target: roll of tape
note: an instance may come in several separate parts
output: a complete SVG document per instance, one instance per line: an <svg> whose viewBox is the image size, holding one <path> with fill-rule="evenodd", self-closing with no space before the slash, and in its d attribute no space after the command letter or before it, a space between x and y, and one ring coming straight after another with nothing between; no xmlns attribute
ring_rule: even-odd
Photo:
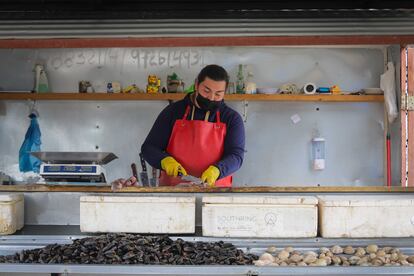
<svg viewBox="0 0 414 276"><path fill-rule="evenodd" d="M305 94L315 94L316 92L316 85L312 83L308 83L304 85L303 89L302 89Z"/></svg>

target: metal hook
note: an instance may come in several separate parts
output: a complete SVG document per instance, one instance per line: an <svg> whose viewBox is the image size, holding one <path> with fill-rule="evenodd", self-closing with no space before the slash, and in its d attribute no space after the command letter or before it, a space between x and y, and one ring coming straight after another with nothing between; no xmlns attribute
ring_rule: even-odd
<svg viewBox="0 0 414 276"><path fill-rule="evenodd" d="M248 101L244 100L243 102L244 104L243 119L243 120L246 124L247 120L247 113L248 105Z"/></svg>

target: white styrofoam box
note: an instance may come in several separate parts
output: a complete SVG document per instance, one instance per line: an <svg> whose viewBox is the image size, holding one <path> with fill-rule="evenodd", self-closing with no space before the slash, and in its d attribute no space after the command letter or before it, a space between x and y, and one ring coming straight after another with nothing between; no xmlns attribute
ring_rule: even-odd
<svg viewBox="0 0 414 276"><path fill-rule="evenodd" d="M241 196L234 197L218 196L207 196L202 199L203 204L202 209L202 227L204 236L223 237L249 237L253 238L258 237L268 238L301 237L315 237L317 234L317 200L315 197L305 196Z"/></svg>
<svg viewBox="0 0 414 276"><path fill-rule="evenodd" d="M80 196L80 228L82 232L119 232L142 233L195 233L195 197L148 197L126 196Z"/></svg>
<svg viewBox="0 0 414 276"><path fill-rule="evenodd" d="M12 234L18 230L24 227L24 195L19 193L17 194L0 194L0 235Z"/></svg>
<svg viewBox="0 0 414 276"><path fill-rule="evenodd" d="M348 195L346 196L322 196L318 197L319 201L320 232L322 237L331 238L347 237L354 238L389 237L409 237L414 236L414 196L398 195L391 195L387 196L381 195L370 195L362 196Z"/></svg>

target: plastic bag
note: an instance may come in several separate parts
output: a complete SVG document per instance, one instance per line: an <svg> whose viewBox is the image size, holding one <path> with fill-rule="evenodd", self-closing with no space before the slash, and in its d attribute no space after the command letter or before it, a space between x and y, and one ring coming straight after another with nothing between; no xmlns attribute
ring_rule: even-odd
<svg viewBox="0 0 414 276"><path fill-rule="evenodd" d="M387 65L387 69L385 73L381 75L380 80L380 87L384 92L384 96L386 108L388 116L388 120L391 124L398 116L397 101L396 97L395 80L395 68L392 62L388 62Z"/></svg>
<svg viewBox="0 0 414 276"><path fill-rule="evenodd" d="M35 151L40 151L41 139L41 133L39 125L37 119L36 115L30 113L31 122L29 127L26 133L25 138L21 147L19 151L19 168L21 172L25 172L32 171L38 174L40 168L41 160L31 155L30 152Z"/></svg>

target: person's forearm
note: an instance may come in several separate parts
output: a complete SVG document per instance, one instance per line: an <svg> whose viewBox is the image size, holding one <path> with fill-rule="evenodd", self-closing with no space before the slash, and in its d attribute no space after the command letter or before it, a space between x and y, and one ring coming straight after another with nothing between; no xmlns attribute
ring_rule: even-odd
<svg viewBox="0 0 414 276"><path fill-rule="evenodd" d="M167 146L169 138L171 134L172 124L172 119L170 111L167 106L159 115L156 120L147 137L141 147L141 151L145 159L151 166L156 168L161 169L161 160L169 155L165 151Z"/></svg>
<svg viewBox="0 0 414 276"><path fill-rule="evenodd" d="M234 153L226 155L218 162L214 165L220 170L220 174L219 179L220 179L227 176L232 174L238 170L241 166L243 162L243 153L237 152L238 153Z"/></svg>

